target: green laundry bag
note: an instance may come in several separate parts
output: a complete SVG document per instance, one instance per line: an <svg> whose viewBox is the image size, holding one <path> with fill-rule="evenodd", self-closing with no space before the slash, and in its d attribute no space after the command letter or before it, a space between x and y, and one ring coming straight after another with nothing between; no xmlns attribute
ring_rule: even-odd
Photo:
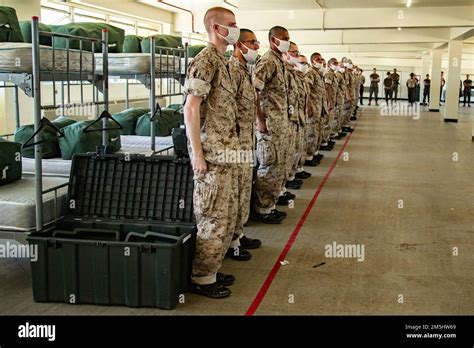
<svg viewBox="0 0 474 348"><path fill-rule="evenodd" d="M80 121L63 128L64 137L59 139L59 145L62 159L67 160L71 160L74 154L81 153L96 152L97 147L102 144L102 131L84 133L85 129L95 121ZM109 145L108 149L109 153L114 153L120 150L121 146L120 139L120 130L108 130L108 141ZM100 122L88 129L90 130L102 128L102 123Z"/></svg>
<svg viewBox="0 0 474 348"><path fill-rule="evenodd" d="M10 7L0 6L0 42L24 42L24 40L20 27L17 15L15 9Z"/></svg>
<svg viewBox="0 0 474 348"><path fill-rule="evenodd" d="M108 32L109 49L108 49L109 53L121 53L122 51L125 34L124 30L105 23L72 23L56 26L51 26L52 32L90 38L102 39L102 30L107 28ZM67 48L67 38L55 38L55 48ZM78 50L80 47L80 40L69 40L69 48ZM92 45L90 41L83 41L83 50L88 51L92 51ZM102 52L101 44L96 42L94 46L94 52Z"/></svg>
<svg viewBox="0 0 474 348"><path fill-rule="evenodd" d="M136 35L126 35L124 38L123 49L123 53L141 53L141 42L144 38Z"/></svg>
<svg viewBox="0 0 474 348"><path fill-rule="evenodd" d="M160 53L160 49L157 47L176 48L183 48L184 46L181 37L177 36L169 35L156 35L155 37L156 53ZM141 53L150 53L150 37L146 37L141 42ZM166 55L166 51L162 50L161 53ZM173 54L170 50L169 55ZM178 55L180 54L175 54Z"/></svg>
<svg viewBox="0 0 474 348"><path fill-rule="evenodd" d="M23 38L24 38L24 42L28 43L32 43L31 26L31 21L20 21L20 26ZM40 45L51 46L52 46L52 38L48 36L44 36L40 35L39 42L40 40ZM51 28L47 25L42 23L39 23L39 31L47 32L51 32Z"/></svg>
<svg viewBox="0 0 474 348"><path fill-rule="evenodd" d="M180 126L182 115L181 113L175 110L167 109L162 109L162 115L157 117L155 124L156 136L163 137L171 135L172 129ZM139 118L136 128L136 135L145 136L151 136L151 128L150 113L147 113Z"/></svg>
<svg viewBox="0 0 474 348"><path fill-rule="evenodd" d="M22 171L21 144L19 143L11 142L4 139L0 138L0 186L8 184L21 179L22 175Z"/></svg>
<svg viewBox="0 0 474 348"><path fill-rule="evenodd" d="M113 117L123 128L121 131L121 135L135 135L135 129L139 118L143 115L149 112L149 109L145 108L131 108L115 114L114 113Z"/></svg>
<svg viewBox="0 0 474 348"><path fill-rule="evenodd" d="M61 157L61 152L60 150L56 132L54 129L48 127L43 129L40 133L44 142L42 144L42 158L44 159ZM27 141L34 133L34 125L24 125L17 129L14 137L15 141L23 145L27 142ZM61 129L76 122L75 120L62 116L61 116L51 122L58 128ZM23 148L22 155L28 158L34 158L34 147L26 147L28 148ZM35 141L30 141L31 143Z"/></svg>
<svg viewBox="0 0 474 348"><path fill-rule="evenodd" d="M193 58L197 56L205 47L206 49L206 45L191 45L193 46L188 46L188 58Z"/></svg>

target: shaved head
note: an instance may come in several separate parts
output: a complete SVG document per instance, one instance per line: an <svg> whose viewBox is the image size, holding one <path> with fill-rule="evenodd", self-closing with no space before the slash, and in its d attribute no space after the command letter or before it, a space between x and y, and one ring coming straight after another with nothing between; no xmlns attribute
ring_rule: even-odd
<svg viewBox="0 0 474 348"><path fill-rule="evenodd" d="M269 30L269 41L273 37L281 38L283 36L288 36L288 31L286 28L279 26L275 26Z"/></svg>
<svg viewBox="0 0 474 348"><path fill-rule="evenodd" d="M216 24L220 24L226 26L231 26L235 25L235 17L234 13L230 10L222 7L214 7L209 9L206 13L204 17L204 22L206 30L209 34L212 30L212 26Z"/></svg>
<svg viewBox="0 0 474 348"><path fill-rule="evenodd" d="M241 27L240 32L239 42L243 42L247 40L252 40L255 36L255 34L251 30L243 28L242 29Z"/></svg>
<svg viewBox="0 0 474 348"><path fill-rule="evenodd" d="M307 56L301 55L298 57L298 61L301 63L308 63L308 61L306 57Z"/></svg>

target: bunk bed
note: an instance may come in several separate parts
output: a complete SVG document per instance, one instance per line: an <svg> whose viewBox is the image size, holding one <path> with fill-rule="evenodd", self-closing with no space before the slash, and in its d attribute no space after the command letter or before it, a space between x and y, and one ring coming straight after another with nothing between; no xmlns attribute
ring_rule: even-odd
<svg viewBox="0 0 474 348"><path fill-rule="evenodd" d="M32 17L32 44L5 44L0 46L0 81L23 90L26 95L34 99L34 134L22 147L34 147L34 176L24 175L22 179L1 187L0 192L0 208L2 212L0 220L0 239L12 239L24 242L28 232L39 231L45 226L55 222L62 217L66 202L68 178L43 177L42 145L44 141L40 132L46 127L55 127L52 123L42 116L46 106L42 105L41 82L53 82L53 92L57 83L61 83L61 106L57 106L55 93L53 93L53 108L66 108L64 88L68 88L68 103L70 103L70 86L73 81L79 82L81 90L81 102L84 103L84 82L90 84L97 92L93 94L93 103L97 109L101 105L108 110L108 74L107 70L108 42L108 30L102 31L102 39L98 39L48 32L40 32L38 17ZM102 73L98 75L93 54L82 49L83 42L89 42L94 50L94 45L101 45L103 61ZM81 43L79 50L57 49L54 45L55 37L67 40L77 40ZM108 144L107 132L113 128L109 123L110 117L99 117L95 122L100 123L101 127L98 131L102 132L102 147L106 148ZM40 36L52 37L53 47L39 45ZM65 135L56 127L56 134L60 137ZM102 102L98 97L99 89L102 93ZM16 114L17 124L19 126L19 113ZM20 57L20 61L13 59L14 56Z"/></svg>
<svg viewBox="0 0 474 348"><path fill-rule="evenodd" d="M186 43L184 48L173 48L156 46L155 36L148 38L150 41L150 53L117 53L109 54L109 77L114 77L120 79L125 80L125 108L129 109L129 88L131 79L137 81L145 86L149 91L149 107L151 116L151 132L150 137L131 135L122 135L121 139L123 146L135 149L150 148L155 153L159 147L162 151L172 152L173 142L171 136L161 137L156 137L155 126L158 117L160 117L161 109L157 102L157 98L170 98L183 95L183 87L188 65L188 46ZM102 62L102 57L96 54L96 63L99 67ZM159 82L157 87L155 81Z"/></svg>

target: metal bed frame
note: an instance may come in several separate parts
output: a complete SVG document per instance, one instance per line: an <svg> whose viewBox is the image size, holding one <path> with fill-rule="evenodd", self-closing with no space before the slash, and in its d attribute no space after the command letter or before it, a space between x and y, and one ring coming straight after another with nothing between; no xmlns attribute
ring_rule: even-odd
<svg viewBox="0 0 474 348"><path fill-rule="evenodd" d="M148 73L144 74L128 74L108 75L125 80L125 108L129 109L129 92L130 80L137 80L149 90L149 107L151 116L151 151L156 154L156 132L155 125L157 117L161 113L161 109L156 100L158 98L170 97L183 95L183 88L184 80L188 65L188 44L186 43L184 48L171 48L156 46L155 36L150 36L150 69ZM156 73L156 59L160 59L160 63L167 62L168 68L170 60L179 59L179 67L178 72L168 70ZM158 94L154 81L159 80ZM163 84L163 80L167 81L167 87L164 91ZM172 147L159 151L170 151ZM182 64L182 58L184 58L184 71ZM177 85L176 81L180 82L178 88ZM155 51L158 50L158 55Z"/></svg>
<svg viewBox="0 0 474 348"><path fill-rule="evenodd" d="M57 197L59 189L66 187L68 183L63 184L47 190L43 190L42 161L42 137L40 131L47 126L55 128L47 119L42 117L42 111L46 109L57 108L55 92L56 81L61 83L61 107L64 111L65 106L82 105L70 103L70 91L71 81L79 81L81 88L81 103L84 104L84 96L83 81L91 83L93 89L93 103L98 111L100 105L104 105L104 110L108 110L109 97L108 92L108 30L102 30L102 39L89 38L57 33L43 32L39 31L39 18L35 16L32 20L32 73L0 73L0 81L12 83L16 94L16 125L20 125L18 94L18 88L22 89L26 95L33 98L34 104L34 134L30 140L25 143L24 147L34 147L35 159L35 171L36 231L41 231L45 225L43 217L43 195L54 192L55 198L55 222L61 218L57 216ZM40 71L40 47L39 40L40 36L50 36L52 40L52 71ZM54 38L62 38L67 40L66 50L67 58L66 72L55 72L55 51ZM69 46L70 40L79 40L80 67L78 72L70 72L70 51ZM53 106L46 107L42 106L41 93L41 82L53 82ZM83 42L90 42L92 47L92 73L83 72L82 60L83 54ZM93 124L102 121L102 128L97 130L102 132L102 147L106 147L108 143L107 131L115 128L109 127L109 119L113 119L108 113L104 113ZM25 241L27 232L1 230L0 239L13 239L21 242ZM103 70L102 75L96 74L94 54L96 44L101 45L103 57ZM67 81L68 97L68 104L65 103L65 96L64 89ZM103 102L99 101L98 95L99 89L103 94ZM60 137L64 136L60 130L56 129ZM0 87L11 87L5 85Z"/></svg>

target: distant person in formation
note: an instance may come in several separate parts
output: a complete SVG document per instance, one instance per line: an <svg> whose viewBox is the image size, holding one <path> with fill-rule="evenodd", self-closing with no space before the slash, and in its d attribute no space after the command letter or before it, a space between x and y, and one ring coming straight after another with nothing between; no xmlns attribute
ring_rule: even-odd
<svg viewBox="0 0 474 348"><path fill-rule="evenodd" d="M373 72L370 76L370 80L369 99L369 104L367 105L371 105L372 97L374 94L375 96L375 100L377 107L378 105L378 94L379 90L378 86L380 81L380 77L377 73L377 72L376 68L373 68Z"/></svg>
<svg viewBox="0 0 474 348"><path fill-rule="evenodd" d="M429 104L430 100L430 91L431 81L430 76L431 75L427 74L426 77L423 82L424 87L423 92L423 102L422 104L426 106L427 105L426 100L426 98Z"/></svg>
<svg viewBox="0 0 474 348"><path fill-rule="evenodd" d="M415 103L416 95L416 88L418 84L418 80L415 77L414 73L411 73L410 75L410 79L408 79L406 84L408 91L408 100L411 107Z"/></svg>
<svg viewBox="0 0 474 348"><path fill-rule="evenodd" d="M466 80L463 81L463 85L464 89L463 92L463 96L464 102L463 107L465 107L467 101L468 107L470 107L470 103L472 84L472 80L470 80L470 75L466 75Z"/></svg>
<svg viewBox="0 0 474 348"><path fill-rule="evenodd" d="M366 81L364 74L363 76L363 71L364 70L360 69L360 89L359 91L360 105L364 106L363 102L364 86L364 85Z"/></svg>
<svg viewBox="0 0 474 348"><path fill-rule="evenodd" d="M446 81L444 77L444 73L442 70L441 75L440 92L440 101L444 102L443 95L443 90L446 83Z"/></svg>
<svg viewBox="0 0 474 348"><path fill-rule="evenodd" d="M389 105L389 101L390 99L392 106L393 104L393 102L392 95L395 84L392 78L392 76L390 72L387 72L387 76L384 80L384 86L385 98L387 106Z"/></svg>
<svg viewBox="0 0 474 348"><path fill-rule="evenodd" d="M400 76L397 72L397 70L395 67L394 70L392 74L391 73L391 77L394 82L393 93L393 98L395 101L395 103L398 99L398 91L400 83Z"/></svg>

